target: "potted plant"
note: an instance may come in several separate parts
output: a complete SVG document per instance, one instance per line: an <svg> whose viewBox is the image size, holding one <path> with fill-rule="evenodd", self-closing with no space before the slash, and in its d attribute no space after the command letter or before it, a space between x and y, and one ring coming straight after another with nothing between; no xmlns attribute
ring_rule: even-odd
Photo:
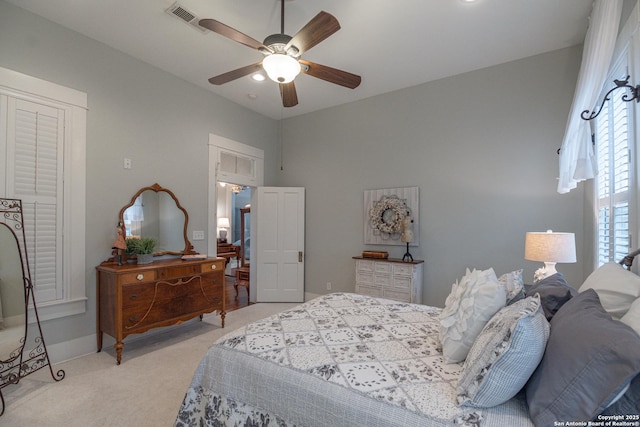
<svg viewBox="0 0 640 427"><path fill-rule="evenodd" d="M131 237L126 239L127 248L125 253L128 255L135 255L137 258L137 264L148 264L153 262L153 255L157 242L155 238L148 237L144 238L133 238Z"/></svg>

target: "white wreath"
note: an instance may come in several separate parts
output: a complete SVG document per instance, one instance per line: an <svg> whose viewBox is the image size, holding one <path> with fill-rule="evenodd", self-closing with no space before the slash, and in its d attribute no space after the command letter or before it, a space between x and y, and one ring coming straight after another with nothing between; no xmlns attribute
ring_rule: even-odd
<svg viewBox="0 0 640 427"><path fill-rule="evenodd" d="M394 195L390 196L383 196L379 201L375 202L373 206L369 211L369 218L371 227L383 234L383 238L389 238L389 235L400 234L402 230L402 221L410 212L410 210L406 204L406 200L397 198L397 196ZM391 211L393 215L392 219L388 222L383 219L383 214L387 211Z"/></svg>

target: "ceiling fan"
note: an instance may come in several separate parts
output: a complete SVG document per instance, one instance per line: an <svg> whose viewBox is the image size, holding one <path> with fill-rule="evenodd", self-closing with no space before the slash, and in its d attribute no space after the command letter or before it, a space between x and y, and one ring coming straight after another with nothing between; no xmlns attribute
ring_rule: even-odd
<svg viewBox="0 0 640 427"><path fill-rule="evenodd" d="M214 19L200 19L199 25L232 40L257 50L265 56L262 61L224 73L209 79L210 84L220 85L264 69L270 79L279 83L281 96L284 107L292 107L298 104L298 100L294 80L300 72L329 82L353 89L359 86L362 77L351 73L301 59L301 55L340 29L340 24L334 16L324 11L320 12L292 37L284 33L284 4L285 0L281 0L281 33L267 36L262 43L245 34Z"/></svg>

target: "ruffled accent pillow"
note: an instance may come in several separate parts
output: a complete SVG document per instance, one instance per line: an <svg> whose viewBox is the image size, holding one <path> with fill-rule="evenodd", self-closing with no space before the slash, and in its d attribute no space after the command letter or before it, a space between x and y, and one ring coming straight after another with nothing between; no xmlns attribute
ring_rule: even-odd
<svg viewBox="0 0 640 427"><path fill-rule="evenodd" d="M506 304L506 291L504 286L500 284L493 269L481 271L475 269L470 272L468 268L464 277L452 285L452 290L445 302L445 306L440 315L440 339L444 359L448 363L456 363L464 361L474 341L491 317Z"/></svg>
<svg viewBox="0 0 640 427"><path fill-rule="evenodd" d="M497 280L505 287L506 293L506 303L510 304L523 298L524 298L524 286L522 274L523 274L523 269L519 269L502 275Z"/></svg>
<svg viewBox="0 0 640 427"><path fill-rule="evenodd" d="M489 321L475 341L469 352L457 385L457 403L462 405L485 408L499 405L514 397L525 385L542 359L550 332L549 324L541 307L539 294L516 302L502 309Z"/></svg>

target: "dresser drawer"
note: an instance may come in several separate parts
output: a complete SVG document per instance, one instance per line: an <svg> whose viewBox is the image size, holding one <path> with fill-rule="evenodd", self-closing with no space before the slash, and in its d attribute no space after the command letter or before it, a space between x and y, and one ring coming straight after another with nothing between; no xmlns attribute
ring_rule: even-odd
<svg viewBox="0 0 640 427"><path fill-rule="evenodd" d="M372 284L374 283L373 276L373 272L357 271L356 274L356 282L361 283Z"/></svg>
<svg viewBox="0 0 640 427"><path fill-rule="evenodd" d="M204 275L200 276L194 276L185 280L179 279L171 281L162 281L141 285L131 285L123 289L123 326L128 330L145 327L160 322L198 312L210 312L214 310L222 309L223 297L223 281L215 275Z"/></svg>
<svg viewBox="0 0 640 427"><path fill-rule="evenodd" d="M389 274L391 271L391 267L390 263L384 262L375 262L375 271L376 273Z"/></svg>
<svg viewBox="0 0 640 427"><path fill-rule="evenodd" d="M163 268L157 270L157 276L159 280L163 279L165 280L182 277L189 276L200 273L200 264L192 264L186 263L183 265L175 266L171 267Z"/></svg>
<svg viewBox="0 0 640 427"><path fill-rule="evenodd" d="M359 271L366 271L373 272L374 270L374 262L371 261L359 260L356 263L356 269Z"/></svg>
<svg viewBox="0 0 640 427"><path fill-rule="evenodd" d="M137 305L148 305L148 302L152 301L156 293L156 285L155 281L150 283L141 283L129 284L122 286L122 303L124 308Z"/></svg>
<svg viewBox="0 0 640 427"><path fill-rule="evenodd" d="M200 272L203 273L215 272L220 271L224 274L224 270L225 264L224 260L220 260L222 261L213 261L201 264L201 268Z"/></svg>
<svg viewBox="0 0 640 427"><path fill-rule="evenodd" d="M124 274L120 275L120 283L124 285L128 284L150 282L156 280L156 271L152 270L144 271Z"/></svg>
<svg viewBox="0 0 640 427"><path fill-rule="evenodd" d="M395 275L412 276L413 272L413 265L409 264L398 264L400 263L393 265L393 274Z"/></svg>
<svg viewBox="0 0 640 427"><path fill-rule="evenodd" d="M403 289L408 291L412 288L411 287L412 282L411 277L403 276L394 276L393 281L393 288Z"/></svg>
<svg viewBox="0 0 640 427"><path fill-rule="evenodd" d="M391 284L391 276L387 274L375 274L374 277L374 284L384 286L390 286Z"/></svg>

